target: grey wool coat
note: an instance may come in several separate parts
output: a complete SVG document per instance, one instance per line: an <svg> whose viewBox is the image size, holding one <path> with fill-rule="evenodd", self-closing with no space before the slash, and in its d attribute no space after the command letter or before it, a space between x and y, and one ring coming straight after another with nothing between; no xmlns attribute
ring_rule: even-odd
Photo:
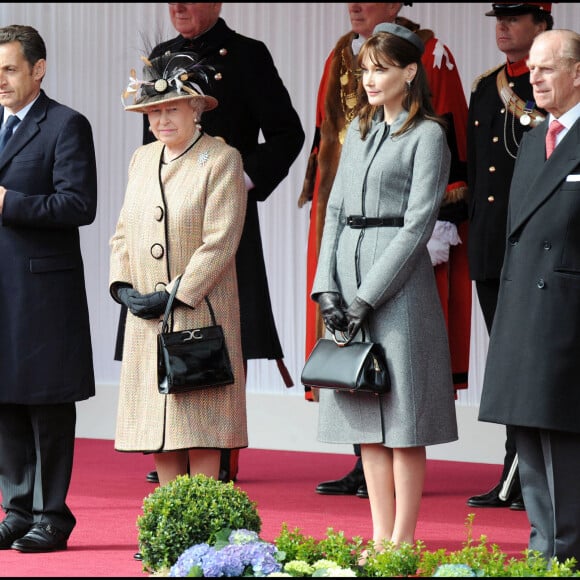
<svg viewBox="0 0 580 580"><path fill-rule="evenodd" d="M122 363L115 443L118 451L154 451L193 448L240 448L248 445L245 390L235 258L242 231L247 198L241 157L237 150L214 137L203 135L187 152L167 165L160 165L163 143L155 142L138 148L131 159L125 197L115 232L111 239L110 284L126 282L142 293L173 289L176 276L183 275L176 296L179 303L174 309L174 331L211 325L211 320L204 296L209 297L218 324L222 324L235 378L235 384L174 395L159 394L157 382L157 337L161 319L145 320L128 313Z"/></svg>
<svg viewBox="0 0 580 580"><path fill-rule="evenodd" d="M392 385L391 391L386 395L354 394L321 389L320 396L318 437L320 441L332 443L381 443L388 447L409 447L445 443L458 439L450 358L447 333L432 266L426 246L432 232L447 183L450 164L450 154L443 129L436 122L424 120L402 135L393 137L409 114L404 110L390 127L384 122L382 110L376 116L371 130L364 141L360 137L358 118L349 127L341 155L338 171L329 199L317 270L311 296L328 291L339 292L348 306L357 295L373 307L365 325L368 338L384 347ZM403 227L375 227L355 230L344 224L348 215L364 215L368 217L404 217ZM360 272L360 285L357 289L357 267Z"/></svg>

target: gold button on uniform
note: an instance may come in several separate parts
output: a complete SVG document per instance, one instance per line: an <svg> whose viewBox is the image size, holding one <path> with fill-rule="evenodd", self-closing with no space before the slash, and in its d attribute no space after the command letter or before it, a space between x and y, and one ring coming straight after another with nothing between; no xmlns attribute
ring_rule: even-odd
<svg viewBox="0 0 580 580"><path fill-rule="evenodd" d="M496 170L495 166L490 166L489 168L489 172L492 173L494 173Z"/></svg>
<svg viewBox="0 0 580 580"><path fill-rule="evenodd" d="M495 136L492 138L492 142L495 143L497 143L499 141L499 137Z"/></svg>
<svg viewBox="0 0 580 580"><path fill-rule="evenodd" d="M495 201L495 197L493 195L489 195L491 196L488 196L487 200L489 201L487 202L493 203Z"/></svg>

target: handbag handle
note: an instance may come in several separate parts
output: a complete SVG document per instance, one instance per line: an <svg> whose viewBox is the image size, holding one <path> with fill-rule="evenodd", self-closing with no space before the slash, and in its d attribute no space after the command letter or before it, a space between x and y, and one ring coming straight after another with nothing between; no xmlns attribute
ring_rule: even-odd
<svg viewBox="0 0 580 580"><path fill-rule="evenodd" d="M345 332L341 330L340 333L342 337L342 340L337 340L335 331L332 334L333 340L339 347L343 347L348 345L353 339L355 335L350 335ZM360 342L365 342L366 338L365 333L363 328L361 326L362 341Z"/></svg>
<svg viewBox="0 0 580 580"><path fill-rule="evenodd" d="M170 294L168 302L165 310L162 327L162 332L166 334L169 330L169 317L171 313L173 307L173 303L181 280L181 275L177 277L177 278L173 288ZM210 314L213 326L216 326L216 321L214 311L212 307L209 299L206 294L204 298L207 304Z"/></svg>

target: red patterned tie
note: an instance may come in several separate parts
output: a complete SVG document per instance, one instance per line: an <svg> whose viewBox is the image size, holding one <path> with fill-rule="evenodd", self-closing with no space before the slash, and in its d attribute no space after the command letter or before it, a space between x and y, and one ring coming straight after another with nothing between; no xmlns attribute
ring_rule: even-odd
<svg viewBox="0 0 580 580"><path fill-rule="evenodd" d="M557 136L565 127L558 120L553 120L550 124L546 136L546 159L548 159L556 146L556 142Z"/></svg>

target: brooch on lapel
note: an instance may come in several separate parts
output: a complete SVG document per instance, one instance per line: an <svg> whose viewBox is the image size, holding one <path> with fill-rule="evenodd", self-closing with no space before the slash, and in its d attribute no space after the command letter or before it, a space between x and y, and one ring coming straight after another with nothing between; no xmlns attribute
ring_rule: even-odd
<svg viewBox="0 0 580 580"><path fill-rule="evenodd" d="M198 165L201 166L205 165L209 158L209 152L207 151L203 151L205 152L201 152L198 157Z"/></svg>

